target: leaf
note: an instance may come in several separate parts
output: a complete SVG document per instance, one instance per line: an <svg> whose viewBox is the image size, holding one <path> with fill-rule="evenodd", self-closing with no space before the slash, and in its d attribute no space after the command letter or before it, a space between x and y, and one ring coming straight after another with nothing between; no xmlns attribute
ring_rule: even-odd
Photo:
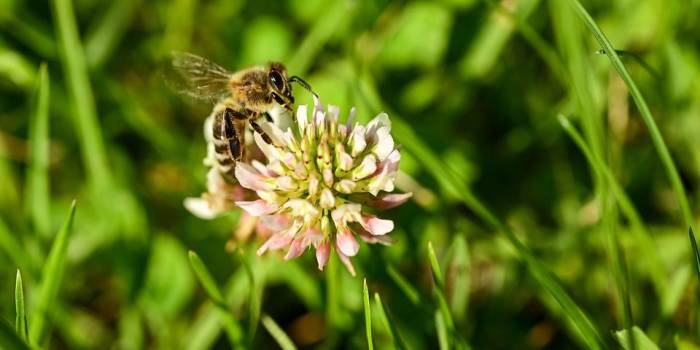
<svg viewBox="0 0 700 350"><path fill-rule="evenodd" d="M28 331L27 320L25 310L25 303L23 287L22 279L21 274L19 268L16 275L15 296L15 311L16 315L15 322L15 329L17 333L24 342L28 339Z"/></svg>
<svg viewBox="0 0 700 350"><path fill-rule="evenodd" d="M653 341L649 339L645 332L636 326L632 327L633 333L634 343L636 343L636 349L641 350L659 350L659 348ZM632 350L630 342L628 330L621 330L615 332L615 336L619 344L626 350Z"/></svg>
<svg viewBox="0 0 700 350"><path fill-rule="evenodd" d="M219 311L219 315L222 320L225 329L233 348L246 348L243 339L243 331L240 325L231 312L219 289L210 273L198 255L193 250L188 252L190 264L197 278L207 294Z"/></svg>
<svg viewBox="0 0 700 350"><path fill-rule="evenodd" d="M50 212L49 208L50 202L49 194L50 194L48 173L49 155L49 114L50 88L48 71L46 63L40 66L33 98L34 103L32 107L33 111L30 118L29 129L29 139L30 151L29 162L25 192L25 211L31 219L34 229L43 237L48 237L50 229Z"/></svg>
<svg viewBox="0 0 700 350"><path fill-rule="evenodd" d="M365 327L367 343L368 349L372 350L374 349L372 333L371 311L369 297L367 282L366 277L363 281L363 299L364 309Z"/></svg>
<svg viewBox="0 0 700 350"><path fill-rule="evenodd" d="M44 267L42 273L36 300L36 307L32 319L31 327L29 329L29 335L30 343L37 346L43 346L49 331L49 313L52 305L58 297L59 289L65 273L66 255L76 209L76 201L73 200L67 217L58 233L50 251Z"/></svg>
<svg viewBox="0 0 700 350"><path fill-rule="evenodd" d="M262 324L283 350L294 350L297 348L292 341L287 335L271 317L266 314L263 314L261 320Z"/></svg>

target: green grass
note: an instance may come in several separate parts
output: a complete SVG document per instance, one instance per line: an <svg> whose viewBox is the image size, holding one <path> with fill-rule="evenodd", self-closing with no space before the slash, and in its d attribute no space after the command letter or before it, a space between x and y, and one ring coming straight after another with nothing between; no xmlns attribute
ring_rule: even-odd
<svg viewBox="0 0 700 350"><path fill-rule="evenodd" d="M700 256L694 234L700 165L700 82L700 2L556 0L304 1L271 2L178 0L173 2L52 0L47 3L0 0L0 277L6 287L0 297L0 348L151 348L201 350L217 348L526 349L693 349L700 346ZM200 220L182 208L182 200L202 194L207 182L202 124L212 105L180 98L165 86L160 73L166 54L174 49L194 52L233 70L277 60L310 83L324 104L339 105L341 122L354 105L361 124L383 111L391 117L393 137L402 154L396 191L414 193L408 204L372 213L393 221L392 246L361 244L360 253L351 259L358 275L352 278L334 253L324 271L318 271L313 251L287 262L276 253L254 254L266 236L243 237L241 212L227 213L213 220ZM311 95L294 85L297 104L311 103Z"/></svg>
<svg viewBox="0 0 700 350"><path fill-rule="evenodd" d="M76 208L76 201L74 200L71 204L69 213L65 219L63 224L56 237L42 270L38 293L37 292L34 310L31 314L31 323L29 329L29 339L30 343L36 346L42 347L46 344L51 326L51 313L55 303L55 300L59 297L60 287L66 274L67 254L70 237L73 230L73 224Z"/></svg>

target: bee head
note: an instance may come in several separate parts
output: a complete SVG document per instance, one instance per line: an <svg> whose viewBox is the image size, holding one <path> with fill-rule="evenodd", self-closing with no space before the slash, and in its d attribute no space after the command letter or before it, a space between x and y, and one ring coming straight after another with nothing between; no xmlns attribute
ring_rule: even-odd
<svg viewBox="0 0 700 350"><path fill-rule="evenodd" d="M286 68L281 63L273 62L268 65L268 84L270 88L270 97L277 103L289 111L293 110L294 99L287 75Z"/></svg>

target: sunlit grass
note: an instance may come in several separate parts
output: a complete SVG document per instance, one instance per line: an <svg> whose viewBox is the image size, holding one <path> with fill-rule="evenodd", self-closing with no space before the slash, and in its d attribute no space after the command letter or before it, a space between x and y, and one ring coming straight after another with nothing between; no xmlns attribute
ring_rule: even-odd
<svg viewBox="0 0 700 350"><path fill-rule="evenodd" d="M51 0L46 7L30 2L0 2L0 208L0 275L8 288L0 300L0 349L44 348L264 348L473 349L490 348L691 349L698 346L700 257L693 230L700 175L698 82L699 66L697 4L611 3L571 0L387 2L333 0L274 3L181 0L167 3L121 0L109 3ZM182 198L199 195L205 188L204 145L201 123L212 106L183 101L167 90L158 73L165 53L175 48L196 52L234 71L253 60L281 59L291 73L308 79L324 103L357 108L360 122L384 110L390 115L394 137L402 155L400 191L414 192L414 201L383 213L395 223L392 246L365 246L354 260L359 277L352 278L335 255L321 272L310 253L294 261L254 254L264 237L240 235L240 212L203 222L182 209ZM311 96L295 86L296 101L307 104Z"/></svg>

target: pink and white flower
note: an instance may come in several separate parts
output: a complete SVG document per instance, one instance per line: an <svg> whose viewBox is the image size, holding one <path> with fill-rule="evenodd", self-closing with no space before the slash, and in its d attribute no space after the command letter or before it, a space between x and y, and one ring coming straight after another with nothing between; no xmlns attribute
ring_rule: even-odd
<svg viewBox="0 0 700 350"><path fill-rule="evenodd" d="M329 260L332 247L352 275L356 274L350 258L356 255L360 248L357 237L368 243L391 244L388 234L394 229L394 223L365 211L370 207L381 210L395 207L409 199L411 194L393 194L400 156L390 132L391 126L388 116L382 112L366 125L353 122L354 108L346 123L338 123L339 107L333 106L324 109L319 100L314 98L314 106L309 120L307 106L298 106L295 123L285 130L272 123L262 123L261 127L273 142L267 144L258 132L253 135L255 143L262 154L262 159L236 163L235 174L238 183L227 187L211 179L207 197L186 200L186 207L196 215L206 218L223 210L229 210L233 202L249 216L260 218L257 225L271 234L267 240L258 250L259 255L269 250L286 249L285 260L299 257L309 246L314 248L319 269L323 269ZM237 196L235 188L239 185L255 195Z"/></svg>

